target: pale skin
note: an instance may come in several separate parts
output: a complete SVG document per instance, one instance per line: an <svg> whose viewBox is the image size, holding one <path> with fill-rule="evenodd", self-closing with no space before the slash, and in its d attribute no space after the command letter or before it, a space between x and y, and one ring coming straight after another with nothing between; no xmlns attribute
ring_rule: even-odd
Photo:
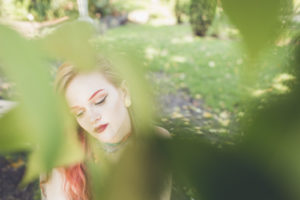
<svg viewBox="0 0 300 200"><path fill-rule="evenodd" d="M99 72L92 72L76 75L68 85L65 93L67 101L79 125L87 132L101 142L113 144L119 143L126 139L131 132L131 126L130 117L128 112L128 108L130 105L130 96L125 83L123 82L120 87L117 87L107 80L105 76Z"/></svg>

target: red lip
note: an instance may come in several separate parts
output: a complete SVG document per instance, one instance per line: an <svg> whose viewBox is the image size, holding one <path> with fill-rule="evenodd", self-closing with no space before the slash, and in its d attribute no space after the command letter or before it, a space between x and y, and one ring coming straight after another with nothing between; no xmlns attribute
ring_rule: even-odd
<svg viewBox="0 0 300 200"><path fill-rule="evenodd" d="M105 124L99 126L94 129L94 131L100 134L101 133L105 130L108 125L108 124L109 123Z"/></svg>

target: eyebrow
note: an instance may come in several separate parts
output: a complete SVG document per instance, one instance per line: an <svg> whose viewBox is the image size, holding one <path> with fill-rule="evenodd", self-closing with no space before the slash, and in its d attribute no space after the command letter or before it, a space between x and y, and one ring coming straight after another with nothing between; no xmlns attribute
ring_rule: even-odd
<svg viewBox="0 0 300 200"><path fill-rule="evenodd" d="M79 106L72 106L71 109L83 109Z"/></svg>
<svg viewBox="0 0 300 200"><path fill-rule="evenodd" d="M98 90L92 94L88 100L89 101L97 94L102 91L104 90L102 89L100 89Z"/></svg>

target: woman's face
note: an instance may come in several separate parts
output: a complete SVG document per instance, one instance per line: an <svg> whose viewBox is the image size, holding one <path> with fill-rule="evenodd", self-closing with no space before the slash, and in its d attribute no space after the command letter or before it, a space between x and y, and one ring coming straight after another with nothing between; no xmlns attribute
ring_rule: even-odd
<svg viewBox="0 0 300 200"><path fill-rule="evenodd" d="M119 143L129 135L131 131L131 127L130 118L125 102L129 98L128 89L123 87L117 88L108 81L102 73L98 72L92 72L76 75L70 82L66 89L66 98L68 103L80 126L86 131L103 143Z"/></svg>

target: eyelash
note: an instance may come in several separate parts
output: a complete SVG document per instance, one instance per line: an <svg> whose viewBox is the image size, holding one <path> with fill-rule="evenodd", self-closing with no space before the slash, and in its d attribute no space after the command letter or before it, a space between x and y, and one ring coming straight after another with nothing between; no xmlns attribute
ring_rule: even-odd
<svg viewBox="0 0 300 200"><path fill-rule="evenodd" d="M76 113L76 117L79 117L83 115L84 111L79 112L77 115Z"/></svg>
<svg viewBox="0 0 300 200"><path fill-rule="evenodd" d="M106 99L108 95L107 95L100 101L95 103L95 105L99 105L105 102ZM76 113L76 117L81 117L84 113L84 111L79 112L77 115Z"/></svg>
<svg viewBox="0 0 300 200"><path fill-rule="evenodd" d="M106 99L108 95L107 95L100 101L95 103L95 105L99 105L105 102Z"/></svg>

